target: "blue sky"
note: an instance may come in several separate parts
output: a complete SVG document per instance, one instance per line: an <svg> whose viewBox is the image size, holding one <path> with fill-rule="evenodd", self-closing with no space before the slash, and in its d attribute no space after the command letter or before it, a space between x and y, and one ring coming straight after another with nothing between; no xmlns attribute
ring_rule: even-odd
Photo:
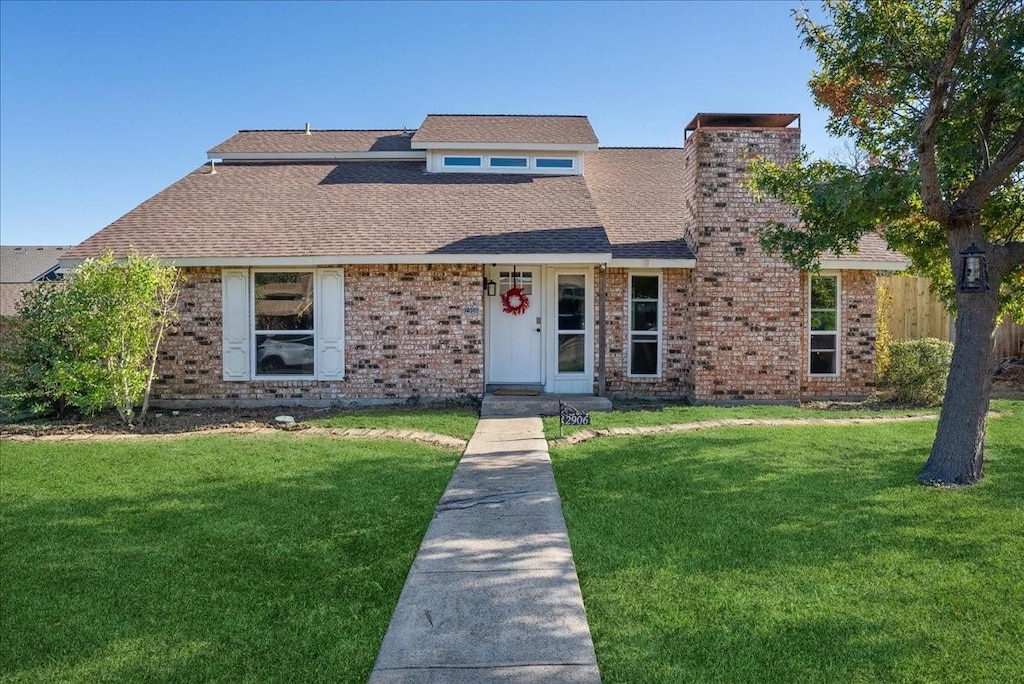
<svg viewBox="0 0 1024 684"><path fill-rule="evenodd" d="M805 85L815 60L801 46L790 13L799 0L748 2L600 3L241 3L24 3L0 2L0 240L5 244L73 244L85 238L204 162L206 150L243 128L351 128L416 127L427 113L555 113L588 115L603 145L680 146L685 126L697 111L801 112L804 144L817 155L829 156L839 145L824 134L824 115L816 110Z"/></svg>

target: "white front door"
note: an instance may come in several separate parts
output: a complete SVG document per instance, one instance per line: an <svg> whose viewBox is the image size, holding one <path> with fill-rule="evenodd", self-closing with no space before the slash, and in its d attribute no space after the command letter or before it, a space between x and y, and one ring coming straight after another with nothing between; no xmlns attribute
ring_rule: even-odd
<svg viewBox="0 0 1024 684"><path fill-rule="evenodd" d="M541 267L499 265L488 267L488 278L495 283L495 296L487 296L487 384L514 384L521 383L538 384L542 382L542 327L543 289L541 285ZM516 296L516 288L523 294L522 300Z"/></svg>

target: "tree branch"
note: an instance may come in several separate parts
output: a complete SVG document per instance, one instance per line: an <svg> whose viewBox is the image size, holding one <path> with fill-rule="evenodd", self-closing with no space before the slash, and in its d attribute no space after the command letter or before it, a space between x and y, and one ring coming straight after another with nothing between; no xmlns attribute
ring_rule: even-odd
<svg viewBox="0 0 1024 684"><path fill-rule="evenodd" d="M1024 242L1010 242L1005 245L1007 262L1008 262L1010 268L1014 268L1023 264L1024 264Z"/></svg>
<svg viewBox="0 0 1024 684"><path fill-rule="evenodd" d="M946 109L946 102L953 80L952 71L963 47L971 17L979 0L961 0L952 32L943 57L934 76L934 82L929 98L929 104L922 123L918 141L917 148L921 169L921 194L924 211L927 216L943 225L947 224L950 213L950 205L944 200L939 182L936 158L936 140L938 128Z"/></svg>
<svg viewBox="0 0 1024 684"><path fill-rule="evenodd" d="M954 203L960 208L967 211L977 210L983 203L984 199L1005 181L1024 160L1024 120L1022 120L1016 130L995 161L982 171L978 175Z"/></svg>

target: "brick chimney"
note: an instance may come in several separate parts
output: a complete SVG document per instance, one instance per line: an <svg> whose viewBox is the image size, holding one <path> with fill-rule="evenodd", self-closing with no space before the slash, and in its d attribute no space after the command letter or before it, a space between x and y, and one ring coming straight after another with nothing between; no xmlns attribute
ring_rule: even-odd
<svg viewBox="0 0 1024 684"><path fill-rule="evenodd" d="M687 239L698 257L692 276L689 302L694 365L693 374L694 398L700 401L794 401L800 397L802 321L801 274L777 257L765 254L758 242L758 229L769 221L796 222L791 209L775 200L756 201L744 187L748 160L759 155L778 162L792 161L800 152L799 116L791 114L698 114L686 129L684 156L688 176L686 210L689 215Z"/></svg>

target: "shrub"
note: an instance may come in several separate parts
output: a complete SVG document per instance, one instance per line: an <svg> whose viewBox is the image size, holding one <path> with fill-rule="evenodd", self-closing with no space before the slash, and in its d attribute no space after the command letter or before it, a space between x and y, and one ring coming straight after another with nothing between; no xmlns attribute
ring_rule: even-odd
<svg viewBox="0 0 1024 684"><path fill-rule="evenodd" d="M164 331L174 318L178 287L178 269L163 266L154 258L142 257L134 253L119 261L108 253L102 257L86 260L64 282L48 283L26 294L19 309L21 338L12 356L20 371L21 399L34 407L43 406L59 412L68 405L88 415L113 406L124 423L131 425L137 416L137 406L142 402L138 417L144 418L155 373L155 360Z"/></svg>
<svg viewBox="0 0 1024 684"><path fill-rule="evenodd" d="M893 339L888 326L888 318L894 301L894 297L888 288L880 281L877 288L876 337L876 370L879 377L884 377L889 367L891 356L890 349Z"/></svg>
<svg viewBox="0 0 1024 684"><path fill-rule="evenodd" d="M952 355L953 345L946 341L934 338L894 341L889 344L889 360L886 370L880 377L880 387L891 392L893 400L902 403L928 405L935 405L941 403L943 398Z"/></svg>

